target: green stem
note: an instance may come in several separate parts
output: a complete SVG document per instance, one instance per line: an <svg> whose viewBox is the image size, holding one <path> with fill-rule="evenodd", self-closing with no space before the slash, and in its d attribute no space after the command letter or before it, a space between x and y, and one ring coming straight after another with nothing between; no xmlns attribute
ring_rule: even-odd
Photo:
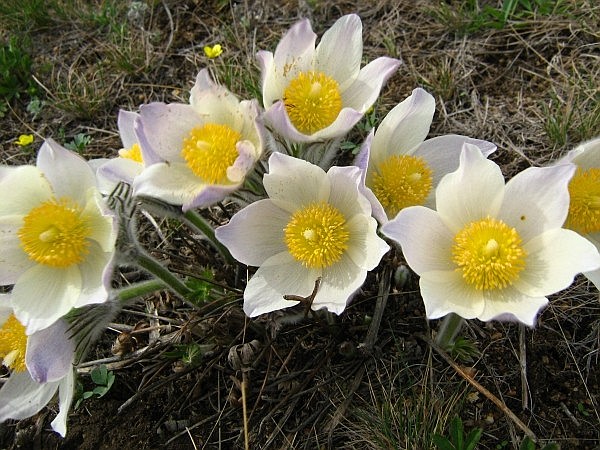
<svg viewBox="0 0 600 450"><path fill-rule="evenodd" d="M219 253L228 263L233 264L234 260L227 248L220 243L216 238L214 230L210 224L199 214L193 210L189 210L185 212L184 216L188 224L192 225L194 227L204 235Z"/></svg>
<svg viewBox="0 0 600 450"><path fill-rule="evenodd" d="M443 318L438 332L436 336L435 343L445 350L452 346L465 320L460 316L454 313L450 313Z"/></svg>
<svg viewBox="0 0 600 450"><path fill-rule="evenodd" d="M115 292L115 296L121 305L125 304L129 301L147 294L149 294L165 288L165 284L163 281L156 279L152 279L138 283L119 289Z"/></svg>
<svg viewBox="0 0 600 450"><path fill-rule="evenodd" d="M192 292L184 283L161 264L153 258L144 252L140 251L136 257L136 263L141 267L153 275L161 281L168 287L181 296L185 301Z"/></svg>

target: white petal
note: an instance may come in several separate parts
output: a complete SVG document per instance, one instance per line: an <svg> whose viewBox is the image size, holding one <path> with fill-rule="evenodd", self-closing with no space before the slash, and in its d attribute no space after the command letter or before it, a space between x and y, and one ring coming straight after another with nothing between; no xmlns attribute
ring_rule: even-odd
<svg viewBox="0 0 600 450"><path fill-rule="evenodd" d="M600 168L600 137L597 137L580 145L573 151L572 162L583 169L596 168Z"/></svg>
<svg viewBox="0 0 600 450"><path fill-rule="evenodd" d="M136 176L140 174L144 167L143 164L128 158L117 157L107 161L99 167L96 173L98 181L98 189L105 195L112 193L118 183L122 181L131 185Z"/></svg>
<svg viewBox="0 0 600 450"><path fill-rule="evenodd" d="M82 283L79 268L75 266L64 269L36 265L22 275L13 288L11 302L16 316L22 324L26 326L26 334L32 334L49 326L69 311L77 301L81 292Z"/></svg>
<svg viewBox="0 0 600 450"><path fill-rule="evenodd" d="M443 221L438 213L428 208L420 206L404 208L396 217L381 227L381 233L399 243L404 256L412 270L420 275L429 271L452 271L456 267L452 260L452 250L454 234Z"/></svg>
<svg viewBox="0 0 600 450"><path fill-rule="evenodd" d="M312 305L313 310L324 308L336 314L341 314L344 310L352 294L358 290L362 285L366 277L367 271L359 267L345 254L341 260L330 267L323 269L322 280L318 291Z"/></svg>
<svg viewBox="0 0 600 450"><path fill-rule="evenodd" d="M421 144L427 135L435 112L435 101L432 95L420 88L414 89L411 95L396 106L386 115L376 130L371 147L371 158L370 165L372 170L392 155L408 154L411 150Z"/></svg>
<svg viewBox="0 0 600 450"><path fill-rule="evenodd" d="M526 242L523 248L527 253L526 265L519 278L513 285L518 289L529 296L536 297L546 296L566 288L572 283L576 274L594 270L600 268L600 254L593 244L573 231L564 229L553 229L543 233Z"/></svg>
<svg viewBox="0 0 600 450"><path fill-rule="evenodd" d="M359 192L358 187L362 171L358 168L354 166L339 167L335 166L330 168L327 174L330 182L331 190L329 197L328 203L338 209L347 220L356 214L362 214L371 215L371 207L369 201Z"/></svg>
<svg viewBox="0 0 600 450"><path fill-rule="evenodd" d="M484 310L477 318L483 321L495 320L508 321L518 321L532 327L535 325L537 315L541 309L547 305L548 301L546 297L531 297L523 294L515 289L509 287L499 291L495 291L486 297Z"/></svg>
<svg viewBox="0 0 600 450"><path fill-rule="evenodd" d="M138 142L137 137L134 131L134 124L135 120L139 117L139 113L124 110L120 109L118 115L117 124L122 144L124 148L128 149Z"/></svg>
<svg viewBox="0 0 600 450"><path fill-rule="evenodd" d="M185 164L181 163L159 163L145 168L144 171L135 179L133 187L135 196L146 196L159 199L175 205L181 205L190 201L206 186Z"/></svg>
<svg viewBox="0 0 600 450"><path fill-rule="evenodd" d="M355 215L346 225L350 236L350 240L348 244L347 255L357 267L367 270L372 270L378 265L383 255L389 251L389 247L386 242L377 235L377 221L368 215Z"/></svg>
<svg viewBox="0 0 600 450"><path fill-rule="evenodd" d="M74 370L69 370L66 376L61 381L59 387L59 412L51 424L54 431L58 433L63 437L65 437L67 429L66 425L68 413L73 399L75 388L75 375Z"/></svg>
<svg viewBox="0 0 600 450"><path fill-rule="evenodd" d="M27 371L12 374L0 390L0 422L10 419L21 420L32 416L41 410L52 398L56 392L59 384L58 382L45 383L41 384L34 381Z"/></svg>
<svg viewBox="0 0 600 450"><path fill-rule="evenodd" d="M525 242L544 231L562 226L568 214L569 202L568 184L575 169L574 165L563 164L550 167L531 167L519 173L506 184L505 196L498 218L516 228L521 238Z"/></svg>
<svg viewBox="0 0 600 450"><path fill-rule="evenodd" d="M596 289L600 290L600 270L596 270L594 271L584 272L583 274L595 285Z"/></svg>
<svg viewBox="0 0 600 450"><path fill-rule="evenodd" d="M425 306L427 318L432 319L440 318L452 312L466 319L470 319L475 318L482 314L485 306L484 296L482 292L471 288L463 281L462 277L458 272L430 272L422 275L420 281L420 287L421 293Z"/></svg>
<svg viewBox="0 0 600 450"><path fill-rule="evenodd" d="M114 252L115 244L117 233L117 220L112 211L108 207L98 191L94 190L89 190L85 208L81 215L85 219L87 220L90 226L90 234L87 238L98 243L105 252Z"/></svg>
<svg viewBox="0 0 600 450"><path fill-rule="evenodd" d="M39 151L37 159L37 167L42 171L52 187L54 193L57 198L66 197L72 199L81 205L85 205L85 199L88 189L92 188L96 189L96 179L93 171L89 165L83 158L59 145L51 139L47 139L42 146Z"/></svg>
<svg viewBox="0 0 600 450"><path fill-rule="evenodd" d="M27 340L26 359L27 368L33 379L39 383L58 381L65 377L68 371L72 371L72 367L75 349L74 344L69 338L68 331L68 324L63 320L59 320L47 328L30 335Z"/></svg>
<svg viewBox="0 0 600 450"><path fill-rule="evenodd" d="M306 268L292 258L287 251L273 256L265 261L249 281L244 292L244 312L251 317L296 305L298 302L284 299L282 295L296 295L304 297L309 295L312 291L316 280L321 274L318 270Z"/></svg>
<svg viewBox="0 0 600 450"><path fill-rule="evenodd" d="M191 105L179 104L150 103L140 107L140 118L136 120L135 126L144 161L146 165L154 164L160 161L177 162L182 160L181 152L184 138L188 135L191 129L204 123L203 117L199 116Z"/></svg>
<svg viewBox="0 0 600 450"><path fill-rule="evenodd" d="M81 292L72 307L78 308L92 304L102 303L106 301L108 297L107 290L111 287L105 285L105 271L111 260L111 252L105 252L93 241L90 246L90 252L84 261L79 265L82 287Z"/></svg>
<svg viewBox="0 0 600 450"><path fill-rule="evenodd" d="M226 198L231 193L235 191L239 188L240 184L234 184L230 185L207 185L197 193L195 197L182 204L182 210L185 212L191 209L202 208L208 207Z"/></svg>
<svg viewBox="0 0 600 450"><path fill-rule="evenodd" d="M265 189L272 201L279 207L291 213L302 207L314 202L327 201L330 194L330 184L327 175L321 168L306 161L279 153L273 153L269 159L269 173L264 176L263 181Z"/></svg>
<svg viewBox="0 0 600 450"><path fill-rule="evenodd" d="M346 135L362 117L367 108L362 111L359 111L345 106L340 112L335 120L331 125L316 132L308 137L309 142L332 139Z"/></svg>
<svg viewBox="0 0 600 450"><path fill-rule="evenodd" d="M217 228L215 232L217 239L225 245L235 259L247 265L259 267L267 258L287 250L284 240L284 228L288 223L290 217L289 213L276 206L271 200L265 199L252 203L235 214L228 224Z"/></svg>
<svg viewBox="0 0 600 450"><path fill-rule="evenodd" d="M399 60L387 57L380 57L371 62L361 69L358 75L354 81L347 89L342 92L342 96L343 104L362 113L366 112L376 101L384 84L395 71L400 64Z"/></svg>
<svg viewBox="0 0 600 450"><path fill-rule="evenodd" d="M190 103L198 115L205 118L205 121L213 123L226 124L237 130L241 124L241 116L239 112L239 100L236 96L223 86L212 83L209 88L201 86L206 83L201 80L209 77L207 69L203 69L198 75L196 85L192 88L190 98Z"/></svg>
<svg viewBox="0 0 600 450"><path fill-rule="evenodd" d="M433 172L432 176L433 187L437 185L443 176L458 169L459 165L461 151L464 143L468 143L477 147L481 150L483 155L487 157L496 150L496 145L490 142L471 138L459 135L445 135L426 140L414 150L413 156L422 158L426 161Z"/></svg>
<svg viewBox="0 0 600 450"><path fill-rule="evenodd" d="M50 184L41 171L36 166L21 166L17 167L8 167L3 171L4 175L0 180L0 192L2 196L0 203L0 216L9 215L24 215L28 214L30 210L38 206L42 203L52 198L53 193Z"/></svg>
<svg viewBox="0 0 600 450"><path fill-rule="evenodd" d="M504 195L504 180L501 170L497 164L485 158L478 147L466 143L463 147L458 170L447 175L440 181L436 190L436 208L439 214L443 217L443 221L456 233L466 224L479 220L487 216L496 217Z"/></svg>
<svg viewBox="0 0 600 450"><path fill-rule="evenodd" d="M322 72L336 79L342 91L351 84L356 77L360 69L363 48L362 33L362 24L360 18L355 14L350 14L342 17L335 22L323 35L319 44L316 49L315 60L315 70Z"/></svg>
<svg viewBox="0 0 600 450"><path fill-rule="evenodd" d="M0 218L0 253L0 285L8 285L16 283L18 277L35 264L27 255L23 250L17 233L23 224L23 216L5 216Z"/></svg>

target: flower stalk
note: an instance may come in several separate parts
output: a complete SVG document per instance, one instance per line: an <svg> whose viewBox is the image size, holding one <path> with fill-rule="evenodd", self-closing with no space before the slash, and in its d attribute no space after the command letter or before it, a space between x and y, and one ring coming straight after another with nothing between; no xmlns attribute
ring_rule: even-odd
<svg viewBox="0 0 600 450"><path fill-rule="evenodd" d="M441 323L440 327L435 339L435 343L442 348L446 350L451 347L452 347L465 321L462 317L454 313L450 313L445 316Z"/></svg>

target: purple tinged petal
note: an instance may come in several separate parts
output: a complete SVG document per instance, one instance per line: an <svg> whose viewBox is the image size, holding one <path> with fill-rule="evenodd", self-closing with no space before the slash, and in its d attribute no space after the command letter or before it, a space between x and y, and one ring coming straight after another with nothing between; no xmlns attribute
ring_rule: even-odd
<svg viewBox="0 0 600 450"><path fill-rule="evenodd" d="M75 348L73 341L69 339L68 330L68 324L63 320L59 320L51 326L43 330L37 332L29 336L27 343L26 358L26 362L27 368L33 379L39 383L43 383L57 381L65 377L68 371L72 369Z"/></svg>
<svg viewBox="0 0 600 450"><path fill-rule="evenodd" d="M123 147L127 149L131 148L134 144L138 143L138 140L134 130L134 126L135 120L139 117L139 113L123 110L119 110L117 122L119 133Z"/></svg>

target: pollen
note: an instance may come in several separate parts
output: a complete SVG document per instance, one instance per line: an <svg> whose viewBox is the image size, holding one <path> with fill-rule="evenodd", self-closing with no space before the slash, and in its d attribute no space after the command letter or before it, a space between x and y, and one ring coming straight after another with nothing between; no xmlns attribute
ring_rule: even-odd
<svg viewBox="0 0 600 450"><path fill-rule="evenodd" d="M123 158L132 160L139 163L143 163L143 160L140 146L137 142L130 147L131 148L126 149L122 149L118 151L119 156Z"/></svg>
<svg viewBox="0 0 600 450"><path fill-rule="evenodd" d="M0 328L0 358L5 366L17 372L21 372L26 370L25 357L27 342L27 337L25 332L25 328L16 318L12 313Z"/></svg>
<svg viewBox="0 0 600 450"><path fill-rule="evenodd" d="M423 158L407 155L393 155L381 163L376 169L370 181L369 186L384 208L388 217L395 217L399 211L407 207L424 204L432 188L432 171L427 163Z"/></svg>
<svg viewBox="0 0 600 450"><path fill-rule="evenodd" d="M467 225L455 235L452 251L453 260L466 283L478 290L499 290L511 285L518 279L521 271L525 268L526 258L526 253L522 246L521 238L516 230L499 220L488 217L484 219L473 222Z"/></svg>
<svg viewBox="0 0 600 450"><path fill-rule="evenodd" d="M573 230L585 234L600 232L600 168L591 168L586 170L578 169L569 184L570 203L568 215L565 226Z"/></svg>
<svg viewBox="0 0 600 450"><path fill-rule="evenodd" d="M239 154L236 145L241 139L241 134L226 125L209 123L192 129L183 142L182 156L194 174L208 184L224 184L227 180L227 169L233 165Z"/></svg>
<svg viewBox="0 0 600 450"><path fill-rule="evenodd" d="M338 82L321 72L308 71L299 73L289 84L285 90L283 99L288 116L297 130L304 134L312 134L327 127L333 123L338 116L342 108L342 100Z"/></svg>
<svg viewBox="0 0 600 450"><path fill-rule="evenodd" d="M30 259L40 264L58 268L64 268L81 263L89 252L90 238L92 229L87 219L83 217L82 210L71 201L65 198L57 200L53 199L45 202L29 211L23 220L23 225L18 232L21 246Z"/></svg>
<svg viewBox="0 0 600 450"><path fill-rule="evenodd" d="M329 267L340 260L347 248L350 235L346 224L346 220L339 210L325 202L317 202L300 209L294 213L284 230L284 239L290 254L305 266L311 268L324 268Z"/></svg>

